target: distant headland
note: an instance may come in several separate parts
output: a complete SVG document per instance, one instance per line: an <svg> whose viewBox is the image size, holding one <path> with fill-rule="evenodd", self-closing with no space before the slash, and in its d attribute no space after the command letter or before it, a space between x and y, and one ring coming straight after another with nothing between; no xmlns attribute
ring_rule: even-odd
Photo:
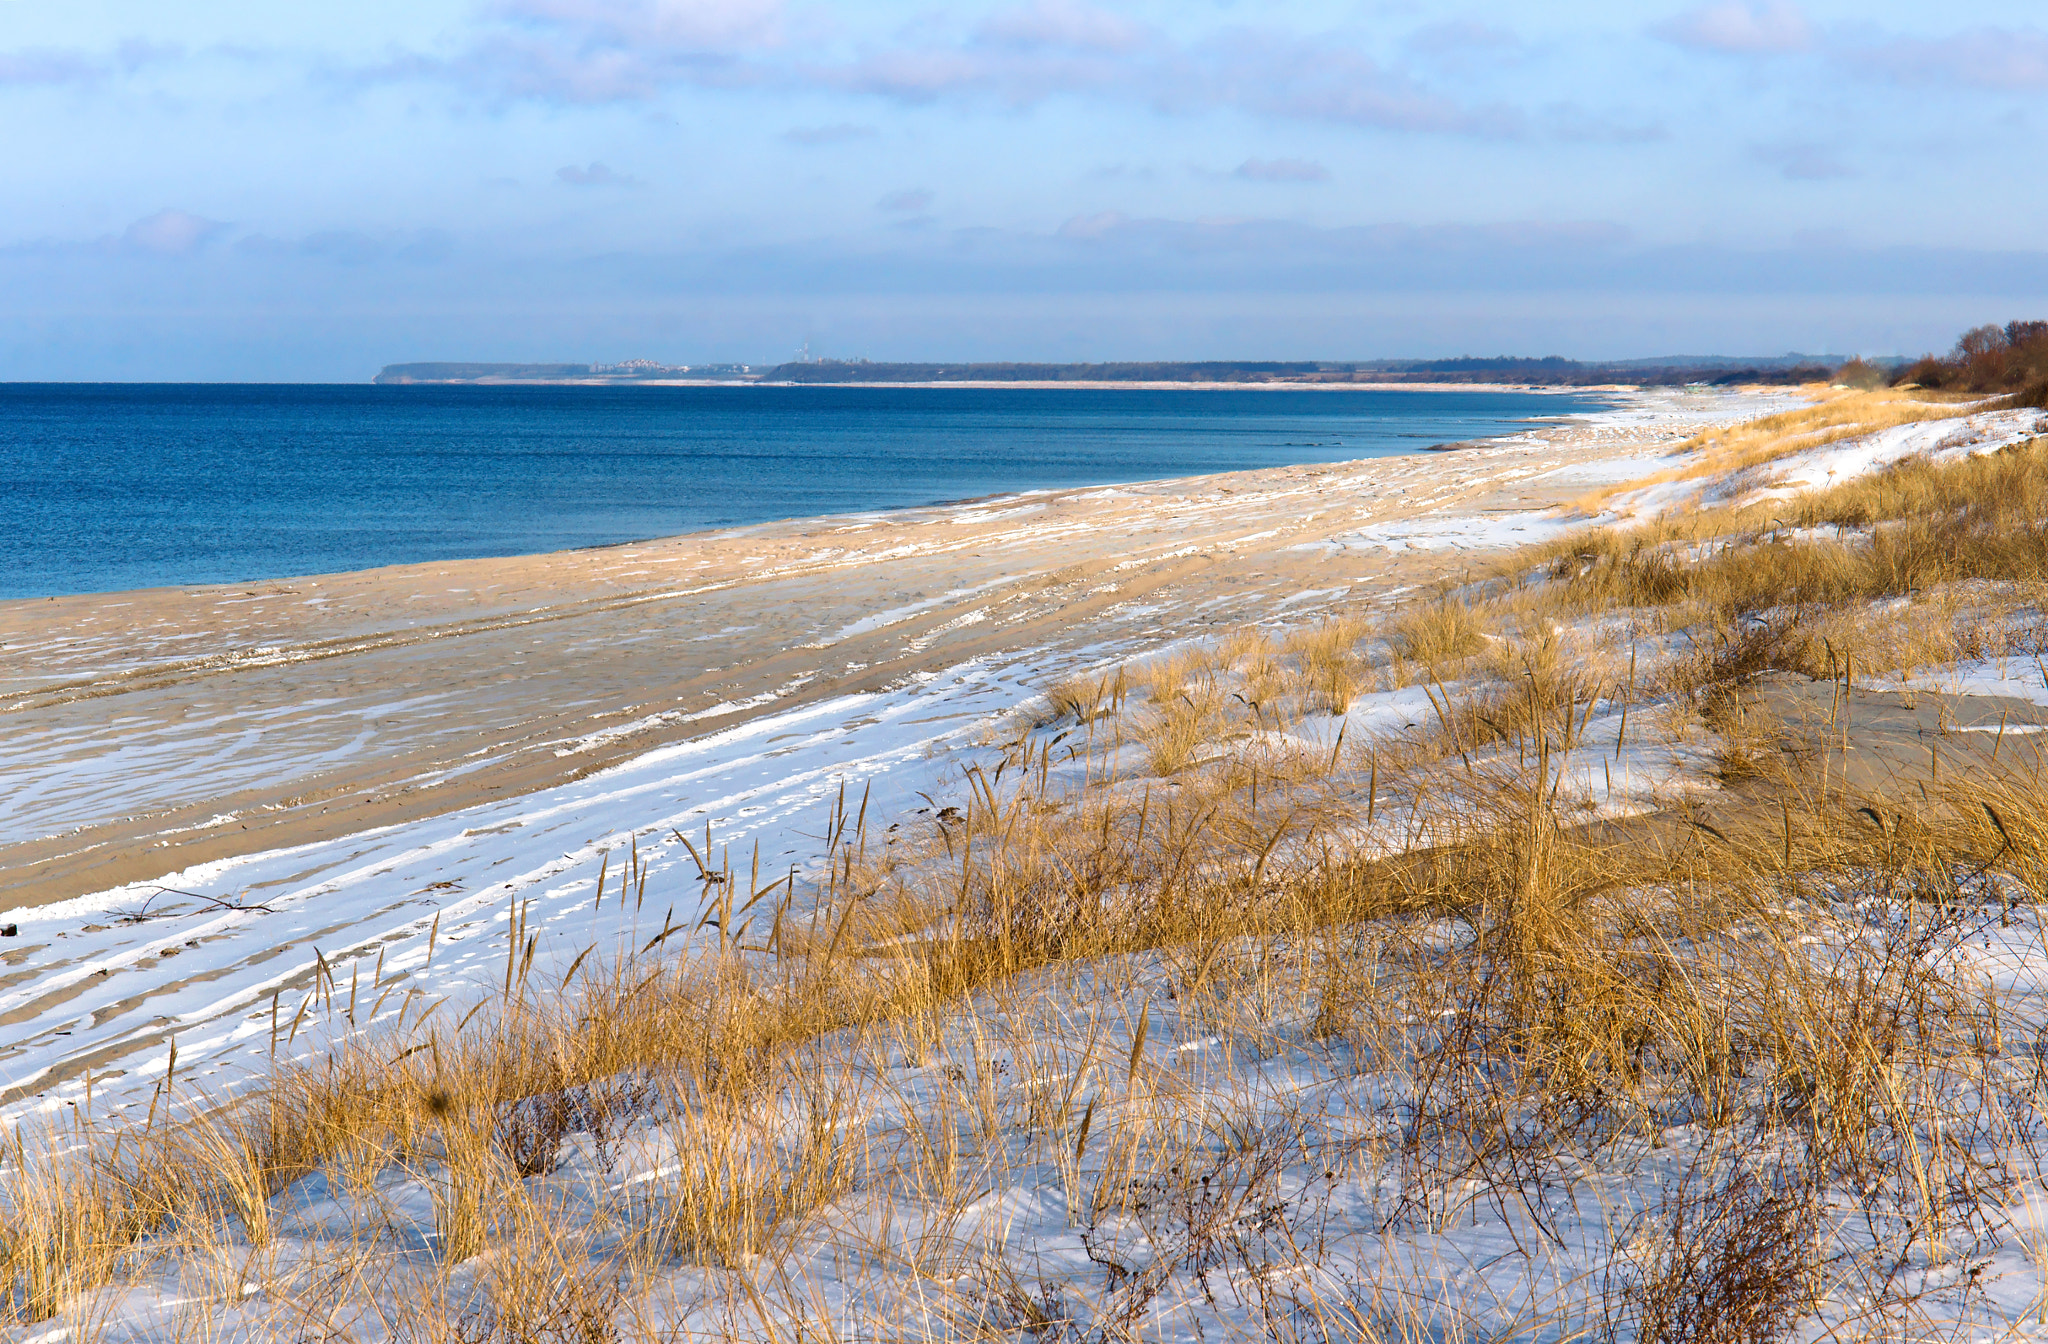
<svg viewBox="0 0 2048 1344"><path fill-rule="evenodd" d="M1055 363L994 362L919 363L824 359L765 366L738 364L670 365L642 358L614 364L438 362L387 365L374 380L377 384L542 385L815 384L1213 385L1510 384L1566 387L1768 384L1791 385L1830 379L1845 360L1842 356L1789 354L1775 357L1679 356L1611 362L1584 362L1557 357L1503 357L1361 362L1254 361Z"/></svg>

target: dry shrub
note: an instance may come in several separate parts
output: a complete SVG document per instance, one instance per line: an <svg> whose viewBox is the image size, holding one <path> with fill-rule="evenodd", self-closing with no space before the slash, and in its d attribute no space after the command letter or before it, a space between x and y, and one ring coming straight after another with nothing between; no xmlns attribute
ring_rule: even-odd
<svg viewBox="0 0 2048 1344"><path fill-rule="evenodd" d="M1572 653L1555 633L1547 630L1529 639L1506 637L1488 647L1485 666L1493 681L1476 692L1457 698L1439 681L1430 688L1437 752L1409 750L1408 756L1417 763L1436 758L1444 750L1467 757L1490 744L1505 743L1515 748L1517 768L1541 766L1552 754L1579 746L1588 722L1600 700L1617 698L1623 691L1616 679L1599 674Z"/></svg>
<svg viewBox="0 0 2048 1344"><path fill-rule="evenodd" d="M690 1264L743 1269L768 1250L774 1238L789 1235L787 1224L842 1194L852 1177L851 1153L838 1148L834 1113L823 1113L802 1131L793 1147L778 1142L757 1123L761 1099L682 1100L669 1127L678 1155L678 1169L666 1184L662 1221L664 1242L674 1256Z"/></svg>
<svg viewBox="0 0 2048 1344"><path fill-rule="evenodd" d="M1599 512L1613 497L1654 484L1718 478L1800 451L1910 423L1950 418L1958 412L1953 404L1897 389L1868 392L1850 391L1823 395L1817 405L1727 427L1716 427L1687 440L1674 451L1690 458L1686 465L1597 491L1578 503L1586 513Z"/></svg>
<svg viewBox="0 0 2048 1344"><path fill-rule="evenodd" d="M1344 715L1357 688L1357 668L1353 653L1366 628L1357 618L1331 618L1310 629L1295 632L1289 636L1282 648L1294 658L1298 688L1309 706L1336 715Z"/></svg>
<svg viewBox="0 0 2048 1344"><path fill-rule="evenodd" d="M1207 651L1190 647L1181 649L1145 664L1139 669L1136 681L1146 689L1148 699L1156 705L1176 699L1195 682L1206 679L1212 665Z"/></svg>
<svg viewBox="0 0 2048 1344"><path fill-rule="evenodd" d="M2003 326L1987 325L1965 331L1946 360L1927 355L1901 372L1898 381L1952 391L1985 392L2009 391L2048 382L2048 321L2012 321Z"/></svg>
<svg viewBox="0 0 2048 1344"><path fill-rule="evenodd" d="M7 1222L3 1234L4 1260L0 1260L0 1285L22 1321L33 1323L51 1320L70 1296L107 1282L116 1271L123 1247L138 1238L127 1205L110 1174L97 1169L89 1158L54 1159L38 1153L31 1168L17 1133Z"/></svg>
<svg viewBox="0 0 2048 1344"><path fill-rule="evenodd" d="M1173 775L1193 762L1202 745L1216 732L1224 698L1209 660L1193 652L1157 662L1147 668L1150 703L1143 731L1148 748L1148 763L1152 774L1162 777Z"/></svg>
<svg viewBox="0 0 2048 1344"><path fill-rule="evenodd" d="M258 1113L201 1108L187 1127L184 1138L187 1159L196 1169L213 1174L215 1182L197 1187L201 1209L208 1218L232 1216L251 1247L268 1247L274 1234L269 1200L282 1185L282 1173L275 1168L270 1129Z"/></svg>
<svg viewBox="0 0 2048 1344"><path fill-rule="evenodd" d="M1923 916L1809 951L1874 894L1998 862L2047 871L2048 797L2019 791L1994 800L2003 824L1868 827L1831 800L1793 800L1803 844L1841 882L1843 912L1787 909L1774 842L1562 824L1537 770L1503 763L1455 788L1434 772L1444 820L1407 853L1371 860L1304 843L1312 828L1357 819L1317 776L1254 807L1205 771L1147 797L1103 792L1052 810L1028 790L979 789L951 835L952 858L911 880L930 918L919 934L874 941L842 916L863 893L831 887L816 932L772 959L719 954L598 973L580 998L519 998L403 1060L383 1048L284 1076L277 1150L307 1162L344 1133L386 1132L390 1151L445 1170L444 1256L503 1248L476 1259L489 1298L421 1316L415 1338L606 1340L624 1279L537 1238L517 1167L544 1168L559 1134L621 1111L662 1114L679 1161L634 1217L668 1258L749 1271L759 1283L814 1232L860 1221L810 1216L859 1191L954 1209L984 1192L1009 1135L1027 1126L1083 1229L1143 1216L1161 1253L1122 1268L1092 1319L1117 1320L1173 1291L1195 1299L1209 1270L1252 1284L1319 1245L1314 1199L1279 1180L1312 1131L1256 1107L1239 1112L1147 1055L1136 1023L1121 1041L1049 1037L1030 1015L1072 1022L1075 1001L1099 1002L1116 959L1160 950L1184 1024L1262 1052L1286 1048L1268 1024L1297 1000L1358 1063L1399 1080L1396 1145L1308 1149L1319 1168L1393 1182L1389 1228L1428 1237L1454 1213L1443 1192L1468 1189L1523 1218L1561 1204L1543 1173L1596 1158L1620 1137L1687 1121L1740 1130L1757 1149L1809 1155L1783 1168L1707 1163L1640 1225L1634 1267L1614 1270L1613 1307L1657 1339L1762 1339L1810 1306L1829 1263L1809 1231L1816 1190L1865 1191L1920 1237L1969 1242L1945 1194L1970 1166L1961 1110L1990 1051L1961 1049L1992 1012L1931 980L1948 908L1928 898ZM939 1102L899 1122L900 1152L871 1160L834 1079L890 1076L894 1043L910 1037L952 1083ZM664 1102L571 1103L595 1072L659 1075ZM75 1208L118 1219L137 1206L84 1170L63 1177ZM968 1009L968 995L1064 962L1080 979L1004 991L999 1012ZM959 1281L942 1248L889 1247L938 1281ZM1562 682L1562 660L1536 647L1527 669ZM55 1245L63 1252L107 1237L91 1227ZM1033 1082L998 1083L997 1056ZM530 1272L534 1294L497 1274Z"/></svg>
<svg viewBox="0 0 2048 1344"><path fill-rule="evenodd" d="M1701 693L1699 707L1703 724L1719 738L1715 754L1717 775L1725 784L1753 780L1775 773L1782 775L1780 746L1785 740L1785 726L1727 680L1710 682Z"/></svg>
<svg viewBox="0 0 2048 1344"><path fill-rule="evenodd" d="M1603 529L1575 535L1549 549L1549 573L1556 584L1542 595L1551 602L1572 611L1601 611L1622 608L1666 606L1685 600L1691 589L1690 571L1672 552L1673 539L1664 528L1651 526L1637 529Z"/></svg>
<svg viewBox="0 0 2048 1344"><path fill-rule="evenodd" d="M1759 1162L1712 1152L1691 1164L1638 1219L1623 1242L1635 1246L1631 1260L1612 1267L1603 1292L1607 1340L1646 1344L1772 1344L1787 1337L1810 1308L1825 1254L1817 1243L1822 1226L1823 1196L1809 1171L1795 1162Z"/></svg>
<svg viewBox="0 0 2048 1344"><path fill-rule="evenodd" d="M1248 677L1256 677L1272 662L1276 651L1272 642L1263 631L1254 626L1241 626L1227 632L1215 642L1214 659L1218 667L1240 671Z"/></svg>
<svg viewBox="0 0 2048 1344"><path fill-rule="evenodd" d="M184 1129L167 1125L140 1130L124 1145L79 1144L76 1132L47 1136L39 1147L30 1147L21 1128L15 1130L11 1147L0 1147L0 1160L10 1169L0 1231L0 1304L30 1323L53 1319L73 1300L115 1279L127 1266L144 1260L147 1241L175 1227L181 1217L204 1219L235 1202L251 1172L241 1134L227 1136L219 1125L208 1123L195 1141ZM215 1155L225 1158L225 1173L218 1182L195 1179L197 1173L212 1175L206 1160ZM268 1232L267 1219L258 1215L249 1234L258 1245Z"/></svg>
<svg viewBox="0 0 2048 1344"><path fill-rule="evenodd" d="M972 776L966 805L929 838L933 859L891 873L849 862L820 877L811 907L687 955L623 955L559 994L516 983L475 1019L343 1046L316 1066L284 1066L252 1100L47 1161L15 1144L1 1281L17 1316L47 1320L69 1296L117 1279L168 1225L199 1241L207 1218L265 1238L261 1195L311 1169L400 1167L433 1180L445 1261L468 1261L485 1298L430 1304L402 1332L419 1339L607 1344L630 1299L628 1276L544 1235L522 1192L579 1130L603 1146L632 1121L661 1118L679 1159L634 1218L634 1251L775 1280L791 1249L862 1223L827 1213L857 1193L931 1206L936 1224L1004 1178L1013 1137L1064 1188L1077 1229L1146 1216L1161 1254L1125 1265L1099 1236L1105 1329L1132 1328L1167 1291L1196 1302L1217 1267L1250 1285L1323 1255L1312 1198L1278 1179L1280 1156L1393 1193L1377 1231L1435 1237L1471 1200L1561 1240L1554 1214L1575 1196L1554 1173L1606 1160L1623 1139L1680 1125L1742 1136L1747 1162L1716 1148L1647 1210L1602 1305L1643 1340L1778 1338L1847 1272L1816 1238L1831 1198L1879 1229L1858 1265L1899 1264L1915 1246L1966 1258L1990 1244L1986 1211L2030 1180L2023 1144L1991 1145L1992 1125L2036 1131L2039 1088L2011 1087L2000 1039L2037 1032L1955 978L1939 954L1968 922L2011 913L1983 893L2048 879L2048 790L2028 779L1952 781L1921 799L1826 795L1763 771L1713 826L1670 814L1578 827L1561 815L1549 757L1579 743L1604 677L1555 636L1533 633L1497 647L1484 690L1454 701L1438 681L1434 728L1372 757L1378 792L1408 810L1399 853L1343 845L1373 808L1343 769L1187 768L1228 707L1211 660L1189 654L1148 668L1151 763L1178 771L1171 783L1043 797L1030 770ZM1768 604L1782 619L1736 626L1686 672L1709 718L1764 747L1776 728L1746 718L1735 684L1764 666L1811 657L1808 634L1904 576L2024 568L2030 540L2028 464L2015 457L1969 488L1933 479L1836 506L1900 511L1896 540L1867 548L1762 541L1690 564L1671 547L1608 537L1551 554L1558 603ZM1173 1051L1147 1050L1142 1015L1115 1041L1096 1012L1140 966L1181 1018L1174 1034L1266 1059L1301 1047L1297 1022L1349 1069L1384 1074L1391 1100L1354 1147L1323 1146L1302 1118L1223 1099ZM878 1159L838 1080L890 1078L908 1054L947 1083L939 1101L898 1121ZM1342 707L1362 625L1331 621L1285 645L1302 693ZM971 1281L942 1236L885 1229L848 1258L913 1266L925 1285ZM1063 1333L1081 1317L989 1273L990 1320ZM1409 647L1450 657L1482 615L1445 605ZM1331 1309L1363 1339L1425 1318ZM1891 1303L1906 1290L1859 1267L1855 1291ZM1247 639L1232 664L1267 656Z"/></svg>
<svg viewBox="0 0 2048 1344"><path fill-rule="evenodd" d="M2048 583L2048 452L2031 446L1952 468L1913 470L1806 501L1802 511L1815 524L1884 518L1873 534L1861 539L1790 539L1774 531L1731 538L1694 564L1680 565L1664 544L1579 546L1553 563L1560 580L1543 596L1558 610L1581 613L1685 603L1726 626L1759 613L1774 613L1771 623L1814 625L1820 616L1883 598L1933 594L1947 586L1969 583L2032 586Z"/></svg>
<svg viewBox="0 0 2048 1344"><path fill-rule="evenodd" d="M1046 693L1054 719L1069 715L1081 724L1090 723L1102 714L1114 697L1121 676L1120 672L1076 675L1055 683L1047 689Z"/></svg>
<svg viewBox="0 0 2048 1344"><path fill-rule="evenodd" d="M428 1099L441 1120L441 1178L433 1187L433 1216L443 1262L454 1264L469 1260L488 1248L498 1193L510 1185L500 1157L489 1140L489 1125L478 1108L437 1093Z"/></svg>
<svg viewBox="0 0 2048 1344"><path fill-rule="evenodd" d="M492 1258L470 1290L461 1295L435 1294L422 1306L405 1312L393 1323L392 1338L399 1344L615 1344L621 1337L626 1294L622 1266L604 1262L593 1264L559 1244L540 1226L524 1227L511 1256Z"/></svg>
<svg viewBox="0 0 2048 1344"><path fill-rule="evenodd" d="M1485 644L1478 619L1470 608L1462 603L1446 600L1408 611L1392 625L1392 644L1399 655L1432 669L1445 668L1478 652Z"/></svg>
<svg viewBox="0 0 2048 1344"><path fill-rule="evenodd" d="M1161 709L1149 733L1147 764L1152 775L1164 778L1175 774L1193 762L1204 740L1204 713L1202 707L1191 702L1170 702Z"/></svg>
<svg viewBox="0 0 2048 1344"><path fill-rule="evenodd" d="M2048 446L2037 440L1993 453L1941 464L1910 458L1881 471L1770 506L1774 512L1791 511L1791 520L1804 527L1833 526L1865 527L1881 522L1912 518L1957 519L1969 530L1986 536L2037 525L2048 513Z"/></svg>

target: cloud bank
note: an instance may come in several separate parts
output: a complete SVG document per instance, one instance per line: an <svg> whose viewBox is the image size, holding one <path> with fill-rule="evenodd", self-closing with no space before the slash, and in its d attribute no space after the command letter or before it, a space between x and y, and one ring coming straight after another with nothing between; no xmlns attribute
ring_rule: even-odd
<svg viewBox="0 0 2048 1344"><path fill-rule="evenodd" d="M1815 42L1815 27L1798 6L1778 0L1763 4L1746 3L1742 0L1724 0L1685 11L1653 28L1654 33L1679 46L1730 54L1752 54L1803 51Z"/></svg>

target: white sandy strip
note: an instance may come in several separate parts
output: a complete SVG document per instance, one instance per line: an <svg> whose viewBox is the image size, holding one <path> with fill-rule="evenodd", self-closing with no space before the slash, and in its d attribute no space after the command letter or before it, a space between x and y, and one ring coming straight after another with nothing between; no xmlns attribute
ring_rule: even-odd
<svg viewBox="0 0 2048 1344"><path fill-rule="evenodd" d="M1502 549L1549 540L1588 523L1554 511L1522 512L1478 518L1462 515L1426 517L1370 526L1290 549L1341 551L1377 549L1398 552L1451 551Z"/></svg>
<svg viewBox="0 0 2048 1344"><path fill-rule="evenodd" d="M1877 685L1952 695L2003 696L2048 706L2048 661L2022 656L1962 662L1916 671L1905 676L1875 678ZM1964 731L1997 731L1996 725ZM2017 727L2007 727L2007 733L2020 731Z"/></svg>
<svg viewBox="0 0 2048 1344"><path fill-rule="evenodd" d="M471 1001L501 985L511 904L531 902L528 925L540 935L534 972L544 978L594 942L604 951L658 935L667 919L694 927L707 907L696 863L670 833L679 828L701 848L705 823L745 884L757 841L763 882L822 861L826 818L844 783L851 809L869 787L869 830L907 816L951 784L982 729L1063 670L1023 658L1001 665L971 663L891 692L840 697L656 751L573 783L444 816L324 842L197 866L147 883L0 915L21 931L5 948L34 954L38 973L0 989L0 1014L13 1018L0 1054L0 1087L34 1090L64 1062L107 1051L119 1057L95 1067L95 1108L146 1101L168 1062L168 1037L177 1037L179 1075L213 1091L232 1088L267 1058L272 994L286 989L280 1011L288 1025L304 998L320 952L339 986L331 1026L341 1030L352 980L359 1024L416 1018L437 997ZM649 873L644 908L620 907L617 882L631 836ZM76 1101L83 1085L75 1081L0 1109L1 1121ZM327 1037L324 999L292 1046L300 1055ZM593 913L599 866L609 852L611 896ZM439 929L430 966L428 937L438 917ZM210 899L159 894L158 885Z"/></svg>
<svg viewBox="0 0 2048 1344"><path fill-rule="evenodd" d="M12 723L0 740L0 828L0 843L58 834L109 816L142 814L189 798L197 780L214 796L288 775L307 775L373 748L379 742L379 721L401 712L445 716L450 734L461 731L456 695L422 695L398 702L349 706L334 700L309 701L305 706L254 711L224 706L219 713L185 719L174 725L141 726L116 720L85 730ZM305 742L315 734L332 746L309 752Z"/></svg>
<svg viewBox="0 0 2048 1344"><path fill-rule="evenodd" d="M1699 502L1733 504L1744 507L1839 484L1918 456L1940 464L1992 453L2048 432L2048 413L2029 409L1968 414L1898 426L1796 452L1754 468L1713 476L1661 482L1615 496L1611 506L1627 516L1648 517Z"/></svg>
<svg viewBox="0 0 2048 1344"><path fill-rule="evenodd" d="M2027 409L1984 413L1903 425L1793 454L1767 466L1774 483L1769 488L1754 490L1737 500L1740 507L1841 483L1917 456L1939 463L1992 453L2048 432L2048 412Z"/></svg>

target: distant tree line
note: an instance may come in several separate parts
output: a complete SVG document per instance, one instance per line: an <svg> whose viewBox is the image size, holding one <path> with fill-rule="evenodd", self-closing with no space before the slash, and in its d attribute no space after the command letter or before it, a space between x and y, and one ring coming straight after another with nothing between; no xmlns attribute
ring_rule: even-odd
<svg viewBox="0 0 2048 1344"><path fill-rule="evenodd" d="M1930 389L1980 393L2019 392L2021 403L2048 407L2048 321L2012 321L2003 326L1985 325L1964 332L1946 358L1929 354L1901 368L1890 380L1894 385L1913 384ZM1844 366L1844 372L1860 375L1863 371Z"/></svg>
<svg viewBox="0 0 2048 1344"><path fill-rule="evenodd" d="M765 381L806 383L1055 382L1193 382L1252 383L1280 380L1295 381L1327 367L1315 362L1122 362L1069 364L1004 362L939 364L822 360L781 365L764 374Z"/></svg>
<svg viewBox="0 0 2048 1344"><path fill-rule="evenodd" d="M467 382L483 380L559 380L585 377L591 374L591 365L565 363L527 364L465 362L421 362L385 366L373 381L380 384Z"/></svg>
<svg viewBox="0 0 2048 1344"><path fill-rule="evenodd" d="M1543 358L1469 357L1360 367L1352 376L1353 381L1484 383L1509 382L1548 386L1597 386L1622 384L1640 386L1729 386L1747 384L1796 385L1829 378L1835 365L1801 357L1751 362L1721 359L1582 362L1551 355Z"/></svg>
<svg viewBox="0 0 2048 1344"><path fill-rule="evenodd" d="M1795 384L1829 379L1836 364L1798 357L1754 362L1721 359L1587 363L1560 357L1461 357L1440 360L1371 362L1277 361L1126 362L1064 364L1003 362L942 364L825 360L781 365L764 373L764 381L814 384L990 382L1130 382L1335 384L1365 382L1519 383L1552 386L1745 384L1750 383Z"/></svg>
<svg viewBox="0 0 2048 1344"><path fill-rule="evenodd" d="M2048 406L2048 321L2017 321L1965 331L1947 356L1926 355L1912 362L1791 355L1756 361L1703 356L1587 363L1558 356L1497 356L1366 362L1292 361L1136 361L1089 363L966 362L926 363L825 360L783 364L758 374L742 365L701 366L687 371L642 360L619 366L560 364L418 363L387 366L375 381L382 383L616 379L643 377L756 377L765 382L812 384L913 383L1210 383L1214 384L1493 383L1558 386L1661 386L1832 383L1867 389L1909 385L1941 391L2020 394L2020 404Z"/></svg>

